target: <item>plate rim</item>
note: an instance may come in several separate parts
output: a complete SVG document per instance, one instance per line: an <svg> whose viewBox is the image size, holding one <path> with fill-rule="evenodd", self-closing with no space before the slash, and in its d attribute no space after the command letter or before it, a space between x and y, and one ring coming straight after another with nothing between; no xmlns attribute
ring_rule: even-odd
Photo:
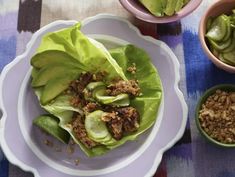
<svg viewBox="0 0 235 177"><path fill-rule="evenodd" d="M188 107L185 101L183 94L179 88L180 76L180 66L179 62L177 58L171 49L162 41L157 40L149 36L145 36L141 34L138 28L133 25L127 20L117 16L110 14L99 14L94 16L86 18L80 22L83 24L87 24L93 21L100 19L106 18L118 20L123 22L127 24L130 29L134 30L139 37L150 42L158 45L160 44L168 51L174 66L173 65L175 75L174 84L174 90L181 104L183 115L181 126L174 138L172 138L170 142L168 142L166 146L159 150L159 153L155 156L153 165L145 176L146 177L153 176L161 160L164 152L173 146L183 135L186 126L188 110ZM9 70L13 67L23 58L28 54L32 46L35 42L39 35L44 31L54 26L62 23L66 25L72 25L79 21L73 20L57 20L41 28L33 34L31 39L26 46L26 48L23 54L19 55L10 63L6 65L2 71L0 78L0 98L3 98L3 84L2 84ZM7 113L4 107L3 100L4 99L0 99L0 109L2 112L2 116L0 120L0 143L2 150L7 157L8 161L25 171L32 172L36 177L40 177L38 171L34 168L25 164L16 158L16 156L12 153L7 144L4 137L4 129L7 116Z"/></svg>

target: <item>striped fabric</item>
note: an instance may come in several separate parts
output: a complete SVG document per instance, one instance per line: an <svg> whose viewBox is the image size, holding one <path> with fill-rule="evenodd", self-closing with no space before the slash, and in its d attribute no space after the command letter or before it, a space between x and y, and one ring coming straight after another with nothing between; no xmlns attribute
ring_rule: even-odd
<svg viewBox="0 0 235 177"><path fill-rule="evenodd" d="M194 116L195 106L201 94L208 88L214 85L222 83L235 83L235 74L229 74L215 67L207 58L204 54L200 45L197 33L198 26L200 18L206 8L212 4L214 0L204 0L200 7L190 15L180 21L172 23L159 25L146 23L135 19L123 9L117 0L28 0L0 0L0 71L8 63L17 55L23 52L27 43L30 39L33 33L41 27L55 20L62 19L70 19L81 20L89 16L92 16L98 13L110 13L118 15L128 19L140 29L143 34L150 35L167 43L178 57L181 67L181 78L180 87L183 92L189 107L189 113L187 126L184 134L182 138L175 146L165 153L162 161L154 177L235 177L235 150L231 149L222 149L214 146L206 142L200 135L195 125ZM8 163L0 149L0 177L31 177L34 175L22 171L17 167Z"/></svg>

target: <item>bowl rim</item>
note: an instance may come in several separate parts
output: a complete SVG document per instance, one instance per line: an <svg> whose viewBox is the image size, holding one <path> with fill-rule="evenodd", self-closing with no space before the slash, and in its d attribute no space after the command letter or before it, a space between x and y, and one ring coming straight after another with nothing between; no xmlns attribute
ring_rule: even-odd
<svg viewBox="0 0 235 177"><path fill-rule="evenodd" d="M201 4L202 0L190 0L187 5L185 5L180 11L175 14L171 16L158 17L153 15L150 13L144 13L144 12L137 9L128 1L130 0L119 0L119 1L126 10L128 11L137 18L141 20L146 21L152 23L167 23L176 21L190 14L191 13ZM184 10L187 8L184 7L187 7L189 6L191 7L190 10Z"/></svg>
<svg viewBox="0 0 235 177"><path fill-rule="evenodd" d="M198 35L201 43L201 45L204 51L210 60L218 67L222 69L231 73L235 73L235 66L232 66L227 64L223 62L213 55L211 51L209 49L205 41L205 29L207 20L210 15L209 15L214 8L224 3L233 2L235 1L233 0L226 0L220 1L222 0L218 0L212 4L206 11L201 18L199 25Z"/></svg>
<svg viewBox="0 0 235 177"><path fill-rule="evenodd" d="M211 143L216 145L222 147L232 148L235 147L235 143L229 144L223 143L216 140L211 137L205 132L201 126L200 122L199 121L199 112L201 109L201 107L205 100L210 96L218 89L224 90L227 91L235 91L235 84L218 84L220 85L216 85L206 90L200 98L197 104L195 112L195 119L196 125L199 131L204 138Z"/></svg>

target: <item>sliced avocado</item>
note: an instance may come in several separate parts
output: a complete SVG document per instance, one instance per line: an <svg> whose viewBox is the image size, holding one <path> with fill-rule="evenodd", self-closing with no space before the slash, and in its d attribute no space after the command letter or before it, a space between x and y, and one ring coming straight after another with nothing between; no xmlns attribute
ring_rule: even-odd
<svg viewBox="0 0 235 177"><path fill-rule="evenodd" d="M227 28L229 27L228 24L227 18L225 18L225 17L221 15L214 19L211 25L211 27L207 33L206 32L206 37L212 40L216 41L220 41L225 37L227 32Z"/></svg>
<svg viewBox="0 0 235 177"><path fill-rule="evenodd" d="M106 124L105 122L101 120L102 114L105 112L98 110L87 115L85 119L85 128L88 134L94 141L105 138L109 133L108 128L107 130Z"/></svg>
<svg viewBox="0 0 235 177"><path fill-rule="evenodd" d="M175 13L176 3L177 5L177 0L167 0L167 4L165 9L164 12L166 15L171 16Z"/></svg>
<svg viewBox="0 0 235 177"><path fill-rule="evenodd" d="M184 0L184 5L185 5L191 0Z"/></svg>
<svg viewBox="0 0 235 177"><path fill-rule="evenodd" d="M41 115L33 120L33 124L39 127L43 130L51 135L60 141L64 143L68 144L70 137L69 133L63 129L59 126L59 120L55 117L51 115Z"/></svg>
<svg viewBox="0 0 235 177"><path fill-rule="evenodd" d="M59 63L63 64L67 63L67 64L69 63L79 68L83 69L87 68L76 59L72 57L64 52L55 50L50 50L48 51L44 51L46 52L39 53L33 56L31 60L31 65L35 67L35 68L39 68L39 69L45 66L46 65L54 63Z"/></svg>
<svg viewBox="0 0 235 177"><path fill-rule="evenodd" d="M140 1L150 12L156 16L160 17L164 15L163 13L163 9L162 0L140 0Z"/></svg>
<svg viewBox="0 0 235 177"><path fill-rule="evenodd" d="M31 73L32 78L35 78L37 75L39 71L39 69L33 67Z"/></svg>
<svg viewBox="0 0 235 177"><path fill-rule="evenodd" d="M32 84L30 84L34 87L38 87L41 86L46 85L47 82L52 79L59 76L64 75L71 73L81 73L81 71L80 71L76 68L71 65L61 64L61 63L59 64L49 64L42 68L40 70L34 78L33 77Z"/></svg>
<svg viewBox="0 0 235 177"><path fill-rule="evenodd" d="M43 89L42 94L40 98L40 101L42 105L44 105L53 99L57 96L62 92L67 89L71 81L75 80L78 76L77 72L72 74L70 73L62 76L59 76L48 81L44 88Z"/></svg>
<svg viewBox="0 0 235 177"><path fill-rule="evenodd" d="M175 8L175 12L179 12L181 10L184 5L184 0L177 0L176 7Z"/></svg>

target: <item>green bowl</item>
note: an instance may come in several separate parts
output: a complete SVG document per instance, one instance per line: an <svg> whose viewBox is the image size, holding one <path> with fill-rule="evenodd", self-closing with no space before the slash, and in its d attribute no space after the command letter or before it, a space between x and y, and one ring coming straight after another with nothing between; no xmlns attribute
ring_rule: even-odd
<svg viewBox="0 0 235 177"><path fill-rule="evenodd" d="M221 147L228 147L230 148L235 147L235 142L234 144L230 144L222 143L212 138L205 132L201 126L200 122L199 121L199 111L201 110L202 104L206 101L208 97L214 94L217 89L221 89L219 90L230 92L235 91L235 85L229 84L224 84L220 85L217 85L209 89L203 94L198 103L196 109L195 115L197 128L198 128L203 137L205 137L208 141Z"/></svg>

